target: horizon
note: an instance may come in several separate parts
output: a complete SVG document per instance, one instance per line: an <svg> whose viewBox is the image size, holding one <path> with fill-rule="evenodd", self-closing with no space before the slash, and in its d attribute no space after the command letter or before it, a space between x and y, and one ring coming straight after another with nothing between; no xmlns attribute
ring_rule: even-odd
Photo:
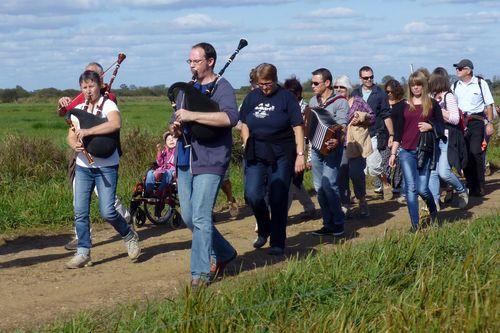
<svg viewBox="0 0 500 333"><path fill-rule="evenodd" d="M313 70L322 67L330 69L335 77L345 73L355 85L359 83L358 70L363 65L372 66L378 84L386 74L398 79L409 76L411 63L415 68L426 67L431 71L438 66L445 67L452 76L455 72L452 65L463 58L470 58L475 65L474 73L492 79L500 74L496 60L500 58L499 44L495 32L500 29L500 1L445 0L386 0L349 2L344 0L323 1L301 0L220 0L209 3L192 0L78 0L62 4L55 0L43 0L36 3L25 0L5 0L0 5L2 21L0 28L1 43L0 62L5 74L0 78L0 88L13 88L18 85L29 91L52 87L61 90L78 88L77 80L86 64L93 61L100 62L105 69L115 61L119 52L127 54L115 81L115 87L125 84L139 87L168 86L177 81L188 81L191 77L186 61L191 46L202 41L214 44L218 57L215 72L219 71L235 49L240 38L245 38L250 43L237 56L224 75L235 89L248 85L248 71L260 63L269 62L277 66L280 82L294 74L302 83L308 81Z"/></svg>

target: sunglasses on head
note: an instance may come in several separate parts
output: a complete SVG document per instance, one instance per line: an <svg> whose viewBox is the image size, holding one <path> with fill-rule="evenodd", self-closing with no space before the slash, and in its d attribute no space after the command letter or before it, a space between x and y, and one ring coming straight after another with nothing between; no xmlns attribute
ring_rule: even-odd
<svg viewBox="0 0 500 333"><path fill-rule="evenodd" d="M371 76L363 77L361 78L364 80L373 80L374 78L374 77L372 74Z"/></svg>
<svg viewBox="0 0 500 333"><path fill-rule="evenodd" d="M319 86L317 85L321 84L321 82L317 82L313 81L311 82L312 86Z"/></svg>

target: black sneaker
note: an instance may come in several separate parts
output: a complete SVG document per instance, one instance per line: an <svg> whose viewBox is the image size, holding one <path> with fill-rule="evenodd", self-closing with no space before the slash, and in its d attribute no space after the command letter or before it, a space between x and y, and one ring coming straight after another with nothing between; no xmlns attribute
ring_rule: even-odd
<svg viewBox="0 0 500 333"><path fill-rule="evenodd" d="M332 229L324 227L322 227L322 228L312 232L313 235L320 236L332 236L334 235L334 231Z"/></svg>
<svg viewBox="0 0 500 333"><path fill-rule="evenodd" d="M255 239L253 243L253 247L257 249L263 247L267 242L267 237L262 236L258 235L256 239Z"/></svg>
<svg viewBox="0 0 500 333"><path fill-rule="evenodd" d="M333 229L333 236L343 236L344 234L344 224L334 224Z"/></svg>

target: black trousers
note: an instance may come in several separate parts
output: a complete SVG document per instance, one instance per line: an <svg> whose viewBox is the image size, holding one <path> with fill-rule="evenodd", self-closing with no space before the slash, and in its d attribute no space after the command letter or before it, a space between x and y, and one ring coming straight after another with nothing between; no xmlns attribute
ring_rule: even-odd
<svg viewBox="0 0 500 333"><path fill-rule="evenodd" d="M485 171L483 151L481 147L484 137L485 126L483 121L473 119L467 123L467 131L465 138L468 155L468 163L464 170L464 173L469 191L474 192L484 188L485 180L484 169Z"/></svg>

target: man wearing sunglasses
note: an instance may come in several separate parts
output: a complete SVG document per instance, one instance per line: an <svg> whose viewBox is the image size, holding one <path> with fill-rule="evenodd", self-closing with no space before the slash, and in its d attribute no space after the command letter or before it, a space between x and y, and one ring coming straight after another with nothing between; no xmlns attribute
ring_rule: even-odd
<svg viewBox="0 0 500 333"><path fill-rule="evenodd" d="M343 152L343 144L331 139L325 142L329 151L328 155L323 155L318 151L312 148L311 157L314 188L318 194L318 200L323 218L323 228L313 232L314 235L323 236L327 235L338 236L342 236L344 233L345 214L342 210L339 189L337 179ZM346 98L335 94L332 88L332 74L327 68L321 68L312 72L312 78L311 83L314 94L309 103L310 108L319 107L328 111L333 120L337 123L345 127L347 125L349 106Z"/></svg>
<svg viewBox="0 0 500 333"><path fill-rule="evenodd" d="M472 196L484 196L485 175L484 154L482 150L482 145L485 135L490 136L494 133L493 120L493 105L494 101L487 83L483 80L473 75L474 64L468 59L462 59L461 61L453 65L456 69L456 73L459 79L453 86L453 90L457 98L459 107L465 115L467 130L465 137L468 154L468 163L464 170L464 173L469 191Z"/></svg>
<svg viewBox="0 0 500 333"><path fill-rule="evenodd" d="M390 151L387 147L392 145L394 133L392 122L390 116L390 108L387 94L378 85L374 84L374 76L372 68L368 66L364 66L359 69L359 76L361 81L361 85L353 90L351 95L362 97L368 104L375 114L375 122L370 126L369 131L372 141L373 152L366 160L366 169L371 176L377 177L375 181L375 193L384 196L384 186L387 182L386 172Z"/></svg>

